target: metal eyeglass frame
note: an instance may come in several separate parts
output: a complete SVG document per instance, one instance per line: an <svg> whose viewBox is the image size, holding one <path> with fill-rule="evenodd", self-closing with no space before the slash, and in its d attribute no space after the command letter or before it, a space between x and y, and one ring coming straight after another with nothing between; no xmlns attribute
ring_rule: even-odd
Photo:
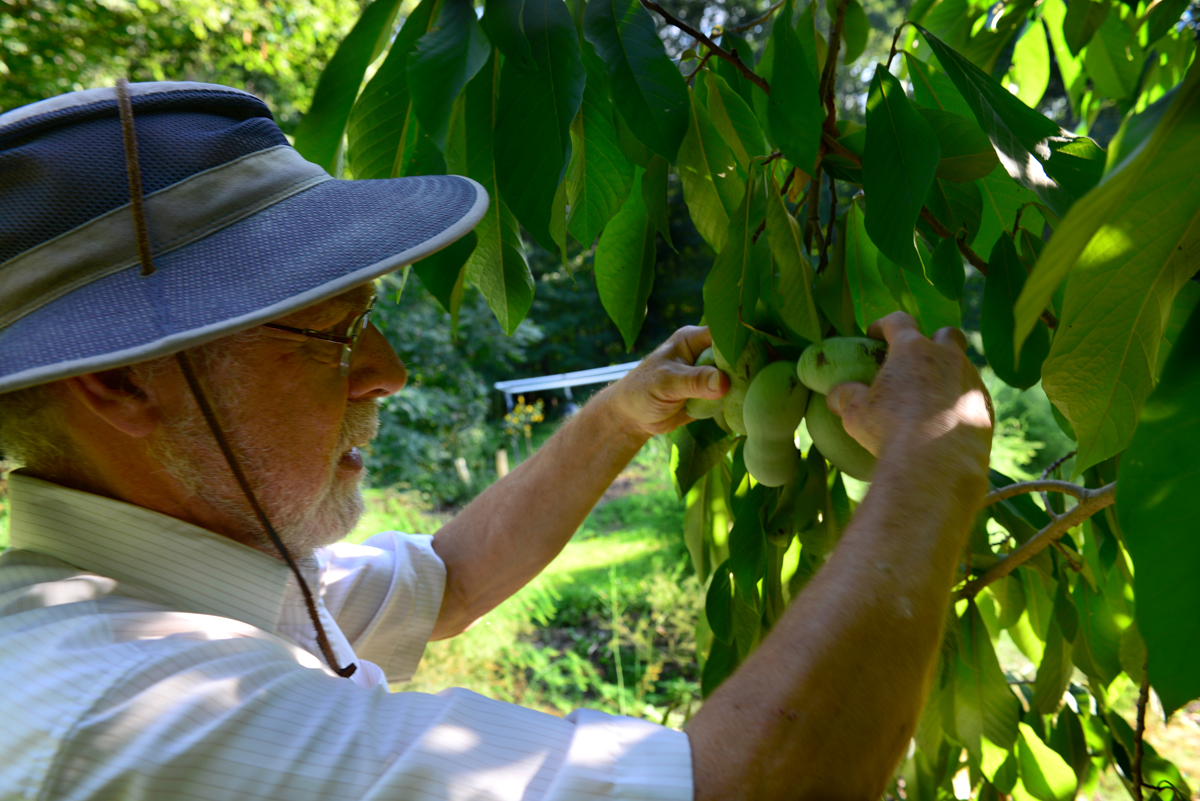
<svg viewBox="0 0 1200 801"><path fill-rule="evenodd" d="M342 375L347 377L353 352L361 334L369 323L369 319L377 298L372 296L365 310L352 321L346 335L337 335L311 329L298 328L275 323L263 324L263 327L299 334L312 338L339 344L343 346L339 362L339 367Z"/></svg>

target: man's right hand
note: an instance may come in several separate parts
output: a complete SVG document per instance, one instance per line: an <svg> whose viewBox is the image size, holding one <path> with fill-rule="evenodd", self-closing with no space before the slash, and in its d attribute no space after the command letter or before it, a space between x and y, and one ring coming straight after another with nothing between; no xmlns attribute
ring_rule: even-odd
<svg viewBox="0 0 1200 801"><path fill-rule="evenodd" d="M888 341L888 358L871 386L850 382L834 388L827 397L829 409L842 418L846 431L876 456L883 457L893 440L907 448L933 448L953 455L951 468L987 472L994 419L991 400L978 372L965 355L967 343L960 329L947 327L938 330L930 340L921 334L914 319L904 312L894 312L869 326L868 336Z"/></svg>

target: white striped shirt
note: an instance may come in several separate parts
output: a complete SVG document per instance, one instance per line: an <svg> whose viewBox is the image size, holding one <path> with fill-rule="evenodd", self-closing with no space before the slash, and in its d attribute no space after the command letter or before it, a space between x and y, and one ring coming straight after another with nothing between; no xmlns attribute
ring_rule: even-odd
<svg viewBox="0 0 1200 801"><path fill-rule="evenodd" d="M283 563L249 547L162 514L14 473L9 477L11 547L0 560L0 799L51 799L289 799L469 799L682 801L692 798L691 752L685 734L642 721L580 709L564 720L456 688L437 694L389 693L385 682L411 678L440 609L446 571L426 536L384 532L359 545L339 544L320 551L301 566L319 596L319 610L339 663L360 666L351 680L336 677L316 655L315 637L296 583Z"/></svg>

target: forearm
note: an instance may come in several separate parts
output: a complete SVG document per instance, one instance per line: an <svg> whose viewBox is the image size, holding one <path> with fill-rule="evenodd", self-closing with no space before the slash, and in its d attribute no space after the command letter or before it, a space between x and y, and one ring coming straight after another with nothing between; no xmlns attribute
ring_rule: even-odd
<svg viewBox="0 0 1200 801"><path fill-rule="evenodd" d="M646 442L649 436L630 427L611 405L612 386L598 394L518 468L479 496L436 534L432 545L447 567L446 599L432 638L437 639L455 635L530 581L560 552L610 484Z"/></svg>
<svg viewBox="0 0 1200 801"><path fill-rule="evenodd" d="M975 507L987 486L980 470L947 470L930 447L897 448L878 463L876 480L832 557L784 615L762 646L707 702L688 727L695 755L697 799L870 798L878 798L916 727L939 642L955 568Z"/></svg>

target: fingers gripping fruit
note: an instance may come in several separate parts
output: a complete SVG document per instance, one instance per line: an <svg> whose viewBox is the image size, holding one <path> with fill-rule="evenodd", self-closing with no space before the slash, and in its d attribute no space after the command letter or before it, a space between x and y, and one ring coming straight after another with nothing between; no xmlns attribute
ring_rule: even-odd
<svg viewBox="0 0 1200 801"><path fill-rule="evenodd" d="M716 416L723 408L725 398L714 399L690 398L685 405L685 412L694 419L707 419ZM709 346L697 357L694 366L716 366L713 348Z"/></svg>
<svg viewBox="0 0 1200 801"><path fill-rule="evenodd" d="M876 459L872 454L845 431L842 420L828 409L825 396L814 392L809 399L805 420L806 425L814 444L823 456L844 473L862 481L870 481Z"/></svg>
<svg viewBox="0 0 1200 801"><path fill-rule="evenodd" d="M801 382L814 392L825 395L837 385L851 381L870 384L886 358L887 345L884 341L858 337L827 338L823 343L811 346L803 352L797 364L797 374Z"/></svg>
<svg viewBox="0 0 1200 801"><path fill-rule="evenodd" d="M731 387L724 399L723 410L727 424L732 431L740 435L746 434L743 418L743 408L747 390L751 382L761 369L767 365L769 358L765 344L760 340L752 338L746 345L735 366L731 366L721 353L714 348L714 353L717 368L724 372L730 377Z"/></svg>
<svg viewBox="0 0 1200 801"><path fill-rule="evenodd" d="M783 485L795 475L798 467L798 455L794 443L794 433L803 418L810 393L800 382L791 362L776 362L766 366L757 374L746 393L743 412L747 438L744 450L746 468L759 483L772 487Z"/></svg>

